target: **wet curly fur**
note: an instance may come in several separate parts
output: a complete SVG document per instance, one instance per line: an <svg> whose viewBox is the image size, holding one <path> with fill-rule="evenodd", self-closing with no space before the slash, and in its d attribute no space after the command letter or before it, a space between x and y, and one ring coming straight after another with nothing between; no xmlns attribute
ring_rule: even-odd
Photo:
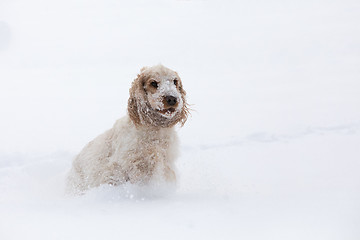
<svg viewBox="0 0 360 240"><path fill-rule="evenodd" d="M186 95L180 78L177 73L161 65L150 67L144 67L133 82L130 91L130 96L128 102L128 115L116 121L113 127L87 144L74 160L73 164L67 179L67 192L76 194L81 193L90 188L105 184L117 185L127 182L143 185L156 181L163 181L172 183L176 181L174 162L178 152L178 144L177 135L174 128L176 124L184 125L187 119L189 111L186 101Z"/></svg>

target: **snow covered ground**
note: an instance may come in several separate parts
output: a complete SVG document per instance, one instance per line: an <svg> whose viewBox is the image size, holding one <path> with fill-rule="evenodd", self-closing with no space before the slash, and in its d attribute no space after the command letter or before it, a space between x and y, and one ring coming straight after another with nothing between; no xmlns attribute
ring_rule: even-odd
<svg viewBox="0 0 360 240"><path fill-rule="evenodd" d="M143 0L125 1L112 0L100 1L71 0L55 1L0 0L0 239L277 239L360 240L360 3L356 1L337 0L291 1L147 1ZM193 109L192 116L183 128L179 129L182 156L178 159L179 180L177 191L173 193L127 185L119 187L103 186L77 198L64 197L64 178L73 158L88 141L112 126L116 119L125 114L129 87L141 67L161 63L179 72Z"/></svg>

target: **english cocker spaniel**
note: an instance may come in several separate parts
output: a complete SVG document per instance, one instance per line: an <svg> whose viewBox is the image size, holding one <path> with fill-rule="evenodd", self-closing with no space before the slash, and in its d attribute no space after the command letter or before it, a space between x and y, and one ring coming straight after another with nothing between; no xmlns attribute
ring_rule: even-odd
<svg viewBox="0 0 360 240"><path fill-rule="evenodd" d="M178 152L178 140L174 126L179 123L182 127L187 119L189 111L185 98L186 94L179 76L176 72L161 65L150 67L144 67L133 82L130 91L127 109L128 115L116 121L113 127L87 144L74 160L67 178L67 192L75 194L82 193L88 189L104 184L117 185L127 182L143 185L149 184L154 181L175 182L176 178L174 163Z"/></svg>

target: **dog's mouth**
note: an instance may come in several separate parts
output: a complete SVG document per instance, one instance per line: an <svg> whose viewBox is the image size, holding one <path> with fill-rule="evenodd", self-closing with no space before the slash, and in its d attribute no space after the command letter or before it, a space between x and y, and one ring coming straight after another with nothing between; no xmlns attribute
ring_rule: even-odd
<svg viewBox="0 0 360 240"><path fill-rule="evenodd" d="M167 116L171 116L175 113L176 109L172 107L170 108L160 110L156 110L163 115Z"/></svg>

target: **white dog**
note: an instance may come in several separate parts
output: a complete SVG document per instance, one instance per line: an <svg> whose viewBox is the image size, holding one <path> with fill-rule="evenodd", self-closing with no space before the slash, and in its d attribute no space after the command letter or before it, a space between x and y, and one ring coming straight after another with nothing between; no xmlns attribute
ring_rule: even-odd
<svg viewBox="0 0 360 240"><path fill-rule="evenodd" d="M90 142L84 148L74 160L67 181L67 192L75 194L79 194L90 188L105 184L117 185L127 182L139 184L147 184L153 181L162 180L169 182L175 182L176 178L174 166L174 161L177 155L177 135L173 127L179 122L183 127L189 113L185 97L186 93L183 88L181 80L177 73L161 65L150 67L144 67L133 82L130 91L130 96L128 102L128 115L116 121L113 127Z"/></svg>

